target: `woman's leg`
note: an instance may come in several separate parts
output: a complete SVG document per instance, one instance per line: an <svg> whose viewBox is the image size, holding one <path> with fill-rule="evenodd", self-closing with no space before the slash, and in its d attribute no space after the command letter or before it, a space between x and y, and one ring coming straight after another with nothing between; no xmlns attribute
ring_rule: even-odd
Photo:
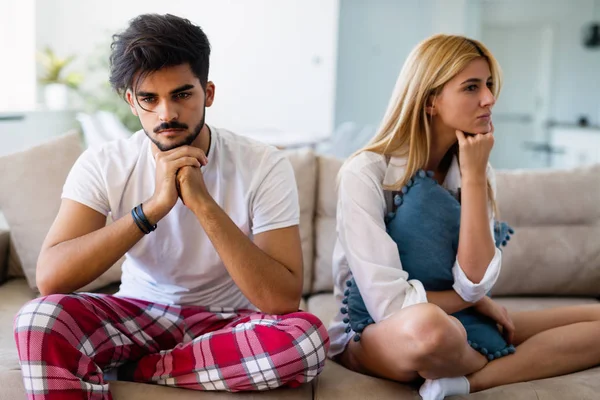
<svg viewBox="0 0 600 400"><path fill-rule="evenodd" d="M448 315L437 306L428 303L416 305L403 309L384 321L369 326L363 331L360 342L351 341L344 352L338 359L341 364L350 369L362 373L408 383L419 377L434 379L441 377L462 376L481 369L488 362L485 358L467 344L466 333L459 321Z"/></svg>
<svg viewBox="0 0 600 400"><path fill-rule="evenodd" d="M600 335L600 305L584 305L586 306L565 307L546 310L516 313L512 315L515 328L515 342L518 346L516 353L490 362L485 368L468 376L472 393L501 385L551 377L583 370L600 364L600 347L597 340Z"/></svg>
<svg viewBox="0 0 600 400"><path fill-rule="evenodd" d="M587 322L600 321L600 304L589 304L585 305L553 308L543 310L520 312L510 313L510 316L514 323L515 327L515 333L514 344L519 345L538 333L563 326L583 322Z"/></svg>

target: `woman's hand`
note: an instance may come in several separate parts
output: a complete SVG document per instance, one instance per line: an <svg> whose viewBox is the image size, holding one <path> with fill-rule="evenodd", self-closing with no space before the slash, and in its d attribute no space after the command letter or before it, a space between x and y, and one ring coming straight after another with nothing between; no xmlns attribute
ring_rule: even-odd
<svg viewBox="0 0 600 400"><path fill-rule="evenodd" d="M459 156L461 175L465 178L471 179L472 178L486 179L487 166L489 158L494 142L494 135L493 137L494 128L492 123L492 129L490 132L483 134L465 135L465 133L459 130L455 130L459 145Z"/></svg>
<svg viewBox="0 0 600 400"><path fill-rule="evenodd" d="M480 313L487 316L497 322L506 341L510 344L513 343L515 327L505 307L501 306L490 298L486 296L474 305L475 309Z"/></svg>

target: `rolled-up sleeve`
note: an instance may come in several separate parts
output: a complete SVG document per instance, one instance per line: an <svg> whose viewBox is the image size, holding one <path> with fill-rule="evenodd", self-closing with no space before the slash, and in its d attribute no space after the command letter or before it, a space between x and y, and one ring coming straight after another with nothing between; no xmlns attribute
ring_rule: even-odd
<svg viewBox="0 0 600 400"><path fill-rule="evenodd" d="M501 251L497 248L495 248L495 254L488 266L485 274L482 280L478 283L473 283L466 275L460 266L457 258L453 268L454 283L453 288L463 300L473 303L482 299L493 287L499 275L502 257Z"/></svg>
<svg viewBox="0 0 600 400"><path fill-rule="evenodd" d="M487 268L483 278L479 283L473 283L466 275L460 265L457 258L453 267L453 271L454 283L453 288L460 296L464 300L468 302L476 302L480 300L492 289L498 278L501 269L502 253L499 249L495 247L495 253ZM487 174L494 196L496 195L496 182L494 169L488 164ZM490 203L488 210L490 230L492 235L492 240L494 237L494 220L495 216Z"/></svg>
<svg viewBox="0 0 600 400"><path fill-rule="evenodd" d="M340 176L337 226L338 236L351 272L361 293L367 309L372 318L377 322L384 320L402 308L415 304L427 302L426 292L421 282L416 280L408 280L408 273L402 267L396 243L387 233L384 219L385 201L381 187L368 177L346 170Z"/></svg>

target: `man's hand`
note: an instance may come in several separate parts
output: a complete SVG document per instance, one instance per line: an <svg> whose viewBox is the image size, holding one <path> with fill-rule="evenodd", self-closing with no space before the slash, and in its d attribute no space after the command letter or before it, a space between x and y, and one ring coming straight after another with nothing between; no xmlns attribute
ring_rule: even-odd
<svg viewBox="0 0 600 400"><path fill-rule="evenodd" d="M486 296L474 305L475 309L482 314L487 316L497 322L497 323L501 328L502 334L509 344L513 343L515 327L505 307L501 306L490 298Z"/></svg>
<svg viewBox="0 0 600 400"><path fill-rule="evenodd" d="M156 169L155 192L149 201L144 204L144 212L152 224L156 223L170 212L177 202L179 195L177 188L177 177L178 171L184 167L195 168L199 171L201 165L206 165L207 159L203 151L197 148L189 146L182 146L169 151L157 153L155 157L156 165Z"/></svg>
<svg viewBox="0 0 600 400"><path fill-rule="evenodd" d="M190 166L183 166L177 173L176 180L177 178L177 190L184 204L193 211L200 205L208 200L212 199L206 187L201 169L200 167Z"/></svg>

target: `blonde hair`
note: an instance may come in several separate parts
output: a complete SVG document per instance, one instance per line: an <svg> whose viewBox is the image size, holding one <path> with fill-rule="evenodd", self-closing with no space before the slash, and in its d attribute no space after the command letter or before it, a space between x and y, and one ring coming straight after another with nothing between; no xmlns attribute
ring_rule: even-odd
<svg viewBox="0 0 600 400"><path fill-rule="evenodd" d="M429 160L431 139L430 117L426 110L427 102L431 95L435 98L441 91L445 84L457 75L473 60L484 57L488 62L494 84L492 91L497 98L501 87L501 70L497 61L486 47L478 41L461 36L439 34L428 38L417 45L411 52L405 62L398 78L386 112L377 133L365 147L357 151L351 158L365 151L375 152L386 156L398 156L408 158L404 176L393 185L383 187L387 190L400 190L419 169L424 169ZM488 179L488 197L496 214L497 208L490 183ZM458 146L454 146L448 151L458 154Z"/></svg>

